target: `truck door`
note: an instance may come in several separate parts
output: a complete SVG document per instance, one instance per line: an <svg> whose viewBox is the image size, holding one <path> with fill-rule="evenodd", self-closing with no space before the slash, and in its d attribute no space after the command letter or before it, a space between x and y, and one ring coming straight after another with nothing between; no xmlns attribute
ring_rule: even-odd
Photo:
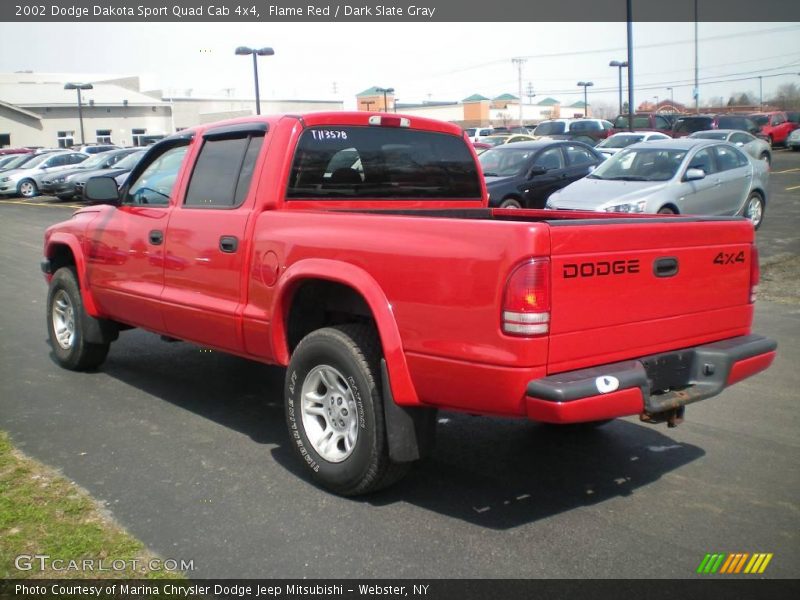
<svg viewBox="0 0 800 600"><path fill-rule="evenodd" d="M200 149L189 178L184 197L177 203L170 217L166 236L165 261L165 283L162 298L166 330L177 338L235 351L244 349L237 321L237 315L243 301L242 280L249 248L245 232L255 204L255 185L251 186L256 164L266 133L266 123L240 123L207 130L203 135Z"/></svg>
<svg viewBox="0 0 800 600"><path fill-rule="evenodd" d="M129 181L123 189L119 206L106 212L93 222L88 239L87 274L96 299L102 312L109 317L147 329L164 332L164 324L160 304L160 298L164 284L164 238L170 212L170 201L176 191L183 161L192 138L188 137L170 140L153 147L132 172Z"/></svg>

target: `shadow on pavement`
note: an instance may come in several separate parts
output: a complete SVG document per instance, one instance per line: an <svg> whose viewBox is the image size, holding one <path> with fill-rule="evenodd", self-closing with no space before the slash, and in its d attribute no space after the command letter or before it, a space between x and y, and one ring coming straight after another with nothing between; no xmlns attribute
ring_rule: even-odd
<svg viewBox="0 0 800 600"><path fill-rule="evenodd" d="M380 506L403 502L484 527L504 530L567 511L623 496L704 455L702 448L673 442L664 425L656 427L620 419L598 429L560 428L518 420L483 418L450 413L440 413L435 455L419 463L406 479L390 489L357 501ZM282 404L284 370L182 343L172 344L157 341L151 334L135 331L123 333L101 371L115 379L250 437L256 443L278 445L271 451L275 461L294 475L306 478L306 474L289 446Z"/></svg>

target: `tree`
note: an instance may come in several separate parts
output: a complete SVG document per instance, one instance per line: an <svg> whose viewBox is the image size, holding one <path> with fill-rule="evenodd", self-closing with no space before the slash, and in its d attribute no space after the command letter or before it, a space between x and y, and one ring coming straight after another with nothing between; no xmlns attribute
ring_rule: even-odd
<svg viewBox="0 0 800 600"><path fill-rule="evenodd" d="M800 89L796 83L788 83L787 84L783 84L778 87L774 96L767 102L776 106L783 110L796 110L800 109Z"/></svg>
<svg viewBox="0 0 800 600"><path fill-rule="evenodd" d="M599 100L594 102L590 105L592 117L596 118L610 120L617 116L618 107L617 103L613 104L600 100Z"/></svg>

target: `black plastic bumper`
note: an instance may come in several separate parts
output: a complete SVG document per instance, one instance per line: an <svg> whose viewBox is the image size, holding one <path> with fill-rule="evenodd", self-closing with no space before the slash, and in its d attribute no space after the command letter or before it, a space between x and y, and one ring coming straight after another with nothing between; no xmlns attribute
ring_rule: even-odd
<svg viewBox="0 0 800 600"><path fill-rule="evenodd" d="M763 356L771 362L771 355L777 348L777 341L758 335L748 335L676 351L661 353L637 359L553 375L532 381L527 386L527 396L555 403L565 403L592 398L599 398L617 391L637 388L641 391L644 412L652 414L660 413L719 394L730 382L734 365Z"/></svg>

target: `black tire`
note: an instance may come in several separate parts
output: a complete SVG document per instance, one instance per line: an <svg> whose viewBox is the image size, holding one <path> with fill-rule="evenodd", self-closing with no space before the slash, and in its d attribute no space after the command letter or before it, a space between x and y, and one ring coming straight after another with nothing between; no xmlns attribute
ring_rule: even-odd
<svg viewBox="0 0 800 600"><path fill-rule="evenodd" d="M763 222L765 211L765 205L763 197L757 192L755 191L751 193L746 202L743 211L743 216L753 221L754 229L758 230ZM757 203L758 217L754 217L754 203Z"/></svg>
<svg viewBox="0 0 800 600"><path fill-rule="evenodd" d="M676 214L676 211L672 208L668 206L664 206L658 210L658 214Z"/></svg>
<svg viewBox="0 0 800 600"><path fill-rule="evenodd" d="M17 187L17 191L18 195L27 198L33 198L39 194L38 187L35 181L31 179L25 179L20 181Z"/></svg>
<svg viewBox="0 0 800 600"><path fill-rule="evenodd" d="M509 208L518 209L522 208L520 201L516 199L512 198L505 198L501 203L499 207L502 208Z"/></svg>
<svg viewBox="0 0 800 600"><path fill-rule="evenodd" d="M79 371L96 368L104 362L108 353L110 344L89 343L85 340L83 331L86 315L84 309L77 276L74 267L61 267L52 277L49 287L47 305L47 324L49 337L55 359L63 368ZM54 315L59 307L64 311L66 321L72 323L73 336L64 343L60 342L55 327L55 322L59 317ZM63 309L68 306L68 310Z"/></svg>
<svg viewBox="0 0 800 600"><path fill-rule="evenodd" d="M304 337L294 351L287 370L285 386L285 412L291 443L313 480L326 489L345 496L354 496L374 492L390 485L402 478L411 467L411 463L393 463L389 458L380 381L380 343L374 329L365 325L352 324L319 329ZM320 453L327 451L324 446L318 451L310 440L306 422L313 428L315 418L319 427L327 431L331 428L329 417L304 414L303 388L306 383L320 398L318 410L329 412L336 409L334 394L327 395L332 390L323 383L319 389L314 388L314 373L324 368L336 370L342 376L336 380L351 394L344 394L345 405L356 409L349 416L356 419L357 436L349 454L337 461L323 457ZM347 453L346 446L342 449L337 441L334 451Z"/></svg>

